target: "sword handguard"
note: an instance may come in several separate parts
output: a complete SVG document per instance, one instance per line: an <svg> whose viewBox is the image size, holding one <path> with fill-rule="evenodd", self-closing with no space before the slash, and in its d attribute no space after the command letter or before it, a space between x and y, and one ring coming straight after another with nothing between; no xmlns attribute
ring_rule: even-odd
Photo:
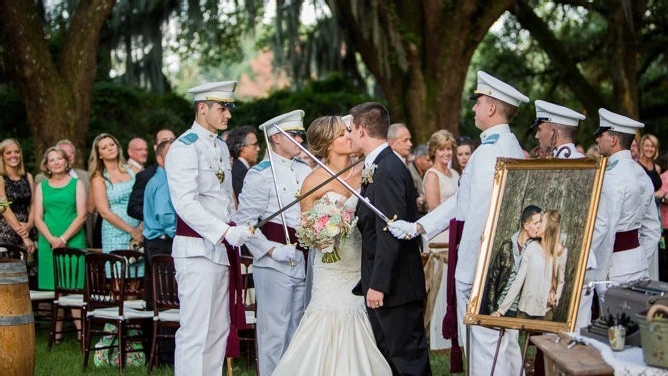
<svg viewBox="0 0 668 376"><path fill-rule="evenodd" d="M397 219L397 215L395 214L387 223L388 225L393 222ZM388 227L386 225L383 229L384 232L387 232L388 231Z"/></svg>

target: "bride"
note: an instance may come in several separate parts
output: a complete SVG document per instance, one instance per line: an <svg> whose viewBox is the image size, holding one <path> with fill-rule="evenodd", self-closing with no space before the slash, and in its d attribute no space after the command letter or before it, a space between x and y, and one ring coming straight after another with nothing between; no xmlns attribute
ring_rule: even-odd
<svg viewBox="0 0 668 376"><path fill-rule="evenodd" d="M355 226L350 235L340 240L337 249L341 260L333 263L322 263L322 251L317 248L313 266L313 284L310 302L287 350L272 375L391 375L391 369L376 345L373 333L366 312L364 297L352 295L351 291L360 279L362 238L359 231ZM331 170L340 171L351 164L352 144L349 136L350 128L337 116L325 116L315 120L307 130L307 140L315 156L322 159ZM333 180L300 202L302 214L318 205L320 199L326 196L333 200L340 200L346 208L355 208L358 200L340 182ZM328 179L330 175L323 168L316 168L304 181L301 191L306 192ZM361 185L361 166L356 166L340 177L354 188L359 189Z"/></svg>

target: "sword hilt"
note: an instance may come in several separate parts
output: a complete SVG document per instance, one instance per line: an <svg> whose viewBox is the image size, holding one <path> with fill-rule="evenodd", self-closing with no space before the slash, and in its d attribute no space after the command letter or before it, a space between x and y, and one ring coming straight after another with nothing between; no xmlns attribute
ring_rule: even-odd
<svg viewBox="0 0 668 376"><path fill-rule="evenodd" d="M396 214L390 219L389 219L387 223L388 225L393 222L397 219L397 215ZM384 232L387 232L388 230L388 226L385 226L383 229Z"/></svg>

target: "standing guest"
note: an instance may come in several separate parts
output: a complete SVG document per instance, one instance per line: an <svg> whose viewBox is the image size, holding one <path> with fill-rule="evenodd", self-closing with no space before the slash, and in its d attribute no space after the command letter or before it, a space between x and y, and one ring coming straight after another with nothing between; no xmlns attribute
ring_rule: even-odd
<svg viewBox="0 0 668 376"><path fill-rule="evenodd" d="M548 102L540 100L535 100L536 116L536 120L530 127L536 129L535 137L539 142L539 146L546 155L550 155L557 158L568 159L582 158L585 156L576 149L575 141L578 131L579 121L584 120L585 116L568 108Z"/></svg>
<svg viewBox="0 0 668 376"><path fill-rule="evenodd" d="M76 149L72 142L68 139L64 139L57 142L55 146L56 147L64 151L67 156L68 161L69 169L68 173L71 177L79 179L84 185L85 192L88 198L88 194L90 187L90 182L89 175L88 171L74 167L76 164ZM44 173L40 173L35 176L35 186L39 185L41 181L45 179L46 177Z"/></svg>
<svg viewBox="0 0 668 376"><path fill-rule="evenodd" d="M128 156L129 158L127 162L130 167L135 174L144 169L144 166L147 161L148 155L148 149L146 141L141 138L132 138L128 144Z"/></svg>
<svg viewBox="0 0 668 376"><path fill-rule="evenodd" d="M655 161L659 155L659 141L657 137L651 134L645 134L640 139L640 154L637 160L649 177L653 185L654 191L659 199L661 198L658 194L662 184L660 176L662 172L660 168Z"/></svg>
<svg viewBox="0 0 668 376"><path fill-rule="evenodd" d="M299 225L301 216L299 206L293 206L284 213L285 224L290 235L289 243L286 238L282 217L278 216L255 232L257 237L249 241L247 245L253 257L253 274L257 305L257 331L259 375L271 375L281 357L287 348L293 335L299 324L305 308L304 296L306 287L305 274L305 250L295 248L296 241L295 230ZM305 113L301 110L296 110L270 119L260 126L269 139L269 144L267 154L271 153L271 162L268 158L250 169L244 181L244 189L239 197L239 208L233 219L237 223L254 223L259 219L265 218L280 209L279 202L284 205L292 201L299 193L302 183L311 170L304 162L296 158L300 153L300 149L283 134L279 132L278 127L289 134L297 141L301 143L304 136L303 117ZM280 188L280 198L276 193Z"/></svg>
<svg viewBox="0 0 668 376"><path fill-rule="evenodd" d="M130 196L127 208L127 214L131 217L140 221L144 220L143 219L144 191L147 183L156 172L158 167L157 163L152 164L152 165L136 174L135 181ZM153 148L157 155L157 146L161 143L168 140L175 140L175 134L169 129L164 128L158 131L155 136L153 142Z"/></svg>
<svg viewBox="0 0 668 376"><path fill-rule="evenodd" d="M397 123L390 125L387 135L387 140L388 144L393 151L407 164L412 145L411 139L411 135L408 129L405 124L400 123Z"/></svg>
<svg viewBox="0 0 668 376"><path fill-rule="evenodd" d="M429 210L433 210L439 205L444 202L456 192L458 187L459 175L455 170L448 167L452 158L457 145L455 140L451 133L445 130L439 130L432 135L429 142L429 157L433 164L427 171L424 177L424 186L426 202Z"/></svg>
<svg viewBox="0 0 668 376"><path fill-rule="evenodd" d="M451 241L451 250L456 249L455 287L457 320L459 324L459 339L465 340L464 316L470 296L474 274L478 259L481 239L490 207L496 161L500 157L523 159L523 152L515 136L510 130L508 123L517 111L521 102L528 103L529 99L525 95L506 83L482 71L478 71L478 85L473 97L476 101L473 107L475 126L482 130L481 138L482 144L475 151L462 175L456 201L448 200L415 223L396 221L387 225L395 237L413 236L424 233L430 238L441 232L450 225ZM521 366L521 356L518 341L518 330L507 330L504 336L499 340L498 331L478 326L471 326L471 335L470 374L475 375L489 375L496 347L499 341L499 360L496 365L497 372L506 375L518 374ZM449 324L444 322L444 334ZM448 312L452 309L449 299ZM451 317L446 315L447 321Z"/></svg>
<svg viewBox="0 0 668 376"><path fill-rule="evenodd" d="M233 159L232 164L232 181L235 198L237 199L242 190L244 179L250 167L256 164L260 148L256 133L254 128L250 126L242 126L229 132L229 136L226 142Z"/></svg>
<svg viewBox="0 0 668 376"><path fill-rule="evenodd" d="M33 199L34 185L32 175L25 171L21 148L17 140L9 138L0 142L0 176L0 200L11 202L10 206L3 212L0 221L0 243L23 245L31 254L36 249L30 234L34 224L34 204Z"/></svg>
<svg viewBox="0 0 668 376"><path fill-rule="evenodd" d="M457 138L457 142L456 157L452 159L451 167L461 176L471 156L475 149L475 142L468 137L465 136Z"/></svg>
<svg viewBox="0 0 668 376"><path fill-rule="evenodd" d="M640 135L636 134L631 145L630 149L631 157L634 161L638 161L640 155L639 150L639 136Z"/></svg>
<svg viewBox="0 0 668 376"><path fill-rule="evenodd" d="M656 205L654 201L654 190L651 180L639 165L631 157L630 148L637 130L643 128L644 124L624 116L613 113L605 109L599 109L600 123L599 128L595 133L596 141L599 146L601 154L608 157L608 165L605 171L589 259L593 258L595 265L595 281L629 282L650 276L649 269L656 266L651 264L656 254L661 228ZM600 298L604 299L605 289L604 285L597 285L597 291Z"/></svg>
<svg viewBox="0 0 668 376"><path fill-rule="evenodd" d="M195 119L191 128L179 137L171 146L164 164L171 197L177 217L176 231L172 249L180 302L180 326L177 332L174 370L175 376L221 375L231 323L230 306L230 278L230 267L239 272L239 260L231 258L239 251L227 249L226 244L235 247L241 246L252 236L249 227L228 224L234 209L230 159L228 149L218 132L226 129L234 106L234 91L237 81L206 83L189 90L194 96Z"/></svg>
<svg viewBox="0 0 668 376"><path fill-rule="evenodd" d="M424 174L432 165L432 163L429 157L429 147L425 144L420 144L415 148L414 153L415 158L408 164L408 168L411 174L412 179L418 195L417 199L418 213L421 216L427 213L428 209L425 200L425 194L423 182Z"/></svg>
<svg viewBox="0 0 668 376"><path fill-rule="evenodd" d="M442 320L446 311L446 290L448 229L430 239L426 239L424 251L429 253L429 258L425 267L425 275L427 279L428 292L425 319L429 329L430 350L438 350L450 347L449 343L442 337ZM453 136L449 131L439 130L432 135L429 141L429 157L434 164L427 171L424 178L424 187L427 206L431 211L456 193L460 176L455 170L448 167L453 158L457 145Z"/></svg>
<svg viewBox="0 0 668 376"><path fill-rule="evenodd" d="M657 159L657 163L663 173L661 174L662 186L659 192L661 192L659 202L660 213L663 231L659 249L659 280L661 281L668 282L668 251L665 243L668 236L668 151L663 151Z"/></svg>
<svg viewBox="0 0 668 376"><path fill-rule="evenodd" d="M89 160L89 170L91 174L91 188L95 207L103 219L101 227L102 241L102 248L104 253L108 253L114 250L120 250L129 249L131 239L137 244L141 244L142 240L141 227L139 221L127 215L127 207L131 190L135 180L135 176L132 170L125 165L120 144L116 138L110 134L102 133L94 139Z"/></svg>
<svg viewBox="0 0 668 376"><path fill-rule="evenodd" d="M38 289L49 290L54 290L53 248L69 247L81 249L85 248L85 237L83 229L87 215L86 203L87 199L83 182L69 175L70 167L68 157L64 151L57 147L52 147L46 150L40 166L46 177L36 188L35 201L35 227L39 230L38 251ZM79 285L69 287L83 288L84 265L82 260L77 270L80 272ZM72 309L72 316L76 319L80 318L81 311L77 309ZM78 319L73 321L80 336L81 330L81 323ZM59 320L56 324L56 331L61 333L63 323ZM57 336L56 343L61 339Z"/></svg>
<svg viewBox="0 0 668 376"><path fill-rule="evenodd" d="M143 211L144 224L142 233L144 238L146 257L146 297L147 309L153 310L151 267L150 259L155 255L171 255L173 241L176 231L176 215L169 192L164 164L167 153L173 140L166 140L159 144L156 150L156 160L158 167L155 174L148 182L145 189Z"/></svg>

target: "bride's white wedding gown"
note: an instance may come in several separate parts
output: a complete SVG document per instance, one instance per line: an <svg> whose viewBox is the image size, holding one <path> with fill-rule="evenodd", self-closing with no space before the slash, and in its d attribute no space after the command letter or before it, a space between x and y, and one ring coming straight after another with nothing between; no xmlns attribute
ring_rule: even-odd
<svg viewBox="0 0 668 376"><path fill-rule="evenodd" d="M311 300L291 341L288 348L275 369L273 375L333 376L338 375L392 375L391 368L378 350L372 330L367 316L364 297L353 295L351 291L360 279L362 237L356 226L347 238L342 239L337 249L341 259L337 262L328 264L321 261L322 253L317 249L313 265L313 284ZM345 201L344 206L355 208L358 198L352 196ZM327 192L333 200L346 197L334 192Z"/></svg>

